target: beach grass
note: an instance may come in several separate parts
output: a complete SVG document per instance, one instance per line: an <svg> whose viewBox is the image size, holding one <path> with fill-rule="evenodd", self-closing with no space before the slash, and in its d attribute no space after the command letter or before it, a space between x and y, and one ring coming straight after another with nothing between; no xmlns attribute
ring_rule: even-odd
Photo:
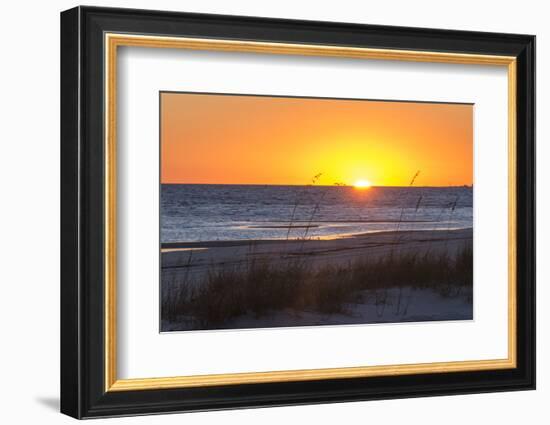
<svg viewBox="0 0 550 425"><path fill-rule="evenodd" d="M360 257L346 264L324 264L316 267L303 258L291 259L287 261L275 261L271 258L256 258L234 267L210 267L204 276L191 278L187 273L171 282L168 296L162 298L162 318L170 322L185 320L193 322L192 329L216 329L239 317L247 315L257 318L286 310L324 314L345 314L351 304L361 302L361 296L365 291L376 294L376 304L384 307L389 289L399 288L398 309L401 303L401 292L402 288L429 289L444 297L471 296L473 277L473 254L471 242L467 242L451 254L446 251L429 250L420 254L412 252L390 254L380 258Z"/></svg>

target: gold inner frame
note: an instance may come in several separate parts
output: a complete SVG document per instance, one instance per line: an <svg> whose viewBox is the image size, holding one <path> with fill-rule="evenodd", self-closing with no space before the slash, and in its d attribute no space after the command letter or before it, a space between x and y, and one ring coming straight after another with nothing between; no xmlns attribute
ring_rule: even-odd
<svg viewBox="0 0 550 425"><path fill-rule="evenodd" d="M244 41L170 37L106 33L104 38L105 54L105 132L104 136L105 150L105 323L105 391L122 391L243 384L399 375L504 369L515 368L516 362L516 211L516 57L504 56L382 49ZM117 360L116 289L116 146L117 48L120 46L242 52L387 60L504 66L508 73L508 357L504 359L462 361L316 369L163 377L118 379L116 369Z"/></svg>

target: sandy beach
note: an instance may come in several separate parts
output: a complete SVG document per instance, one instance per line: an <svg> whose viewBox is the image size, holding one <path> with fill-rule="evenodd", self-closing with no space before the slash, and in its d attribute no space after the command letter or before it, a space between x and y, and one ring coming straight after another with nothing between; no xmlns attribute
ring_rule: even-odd
<svg viewBox="0 0 550 425"><path fill-rule="evenodd" d="M466 247L472 247L472 228L455 230L383 232L362 234L332 239L314 240L216 241L163 244L162 249L162 293L164 302L173 302L174 294L186 293L186 297L194 297L188 288L197 288L216 277L215 292L210 287L207 303L217 305L213 299L221 289L224 300L220 307L226 308L227 298L233 297L233 292L227 292L229 286L241 287L241 280L254 281L254 272L249 272L250 266L265 271L281 270L283 280L286 273L292 273L296 265L305 270L314 289L317 281L331 299L339 279L329 278L329 282L321 282L324 274L343 272L350 274L356 272L357 264L383 262L390 258L397 258L396 268L400 259L423 258L435 259L445 255L452 260ZM202 329L223 329L340 324L403 322L434 320L467 320L473 317L471 284L458 286L451 282L441 282L441 286L423 286L422 282L407 283L407 269L396 285L390 284L370 288L368 284L357 290L357 282L351 298L348 293L337 308L330 307L331 300L322 308L309 308L307 302L301 307L292 307L267 310L259 313L246 308L212 325L198 324L194 315L180 314L162 320L163 331ZM392 265L382 265L382 273L393 274ZM261 285L269 286L271 277ZM282 285L278 280L273 285Z"/></svg>
<svg viewBox="0 0 550 425"><path fill-rule="evenodd" d="M452 255L465 244L472 242L473 232L471 228L457 230L384 232L370 233L325 240L283 240L219 241L168 243L162 245L162 270L163 282L170 281L182 273L203 274L213 267L237 267L251 260L285 262L299 258L306 259L310 265L315 267L328 264L337 265L344 265L358 258L367 258L376 259L392 253L398 255L414 252L419 255L429 252L436 254L446 252Z"/></svg>

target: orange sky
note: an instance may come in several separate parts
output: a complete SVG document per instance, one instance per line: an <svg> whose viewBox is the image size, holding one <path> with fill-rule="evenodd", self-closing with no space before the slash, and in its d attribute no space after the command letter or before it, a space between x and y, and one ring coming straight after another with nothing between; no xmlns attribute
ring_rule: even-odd
<svg viewBox="0 0 550 425"><path fill-rule="evenodd" d="M414 185L424 186L471 185L473 176L473 105L293 98L173 93L161 93L161 183L270 184L308 184L314 174L323 173L318 185L331 185L337 182L352 185L358 180L367 180L377 186L391 185L407 186L416 171L421 171Z"/></svg>

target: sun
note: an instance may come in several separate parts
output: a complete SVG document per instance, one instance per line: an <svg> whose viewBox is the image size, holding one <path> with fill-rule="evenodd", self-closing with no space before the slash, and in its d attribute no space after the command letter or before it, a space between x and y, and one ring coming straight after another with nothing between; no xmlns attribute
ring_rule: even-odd
<svg viewBox="0 0 550 425"><path fill-rule="evenodd" d="M363 179L359 180L358 180L354 183L354 187L358 189L362 189L369 188L373 185L367 180Z"/></svg>

